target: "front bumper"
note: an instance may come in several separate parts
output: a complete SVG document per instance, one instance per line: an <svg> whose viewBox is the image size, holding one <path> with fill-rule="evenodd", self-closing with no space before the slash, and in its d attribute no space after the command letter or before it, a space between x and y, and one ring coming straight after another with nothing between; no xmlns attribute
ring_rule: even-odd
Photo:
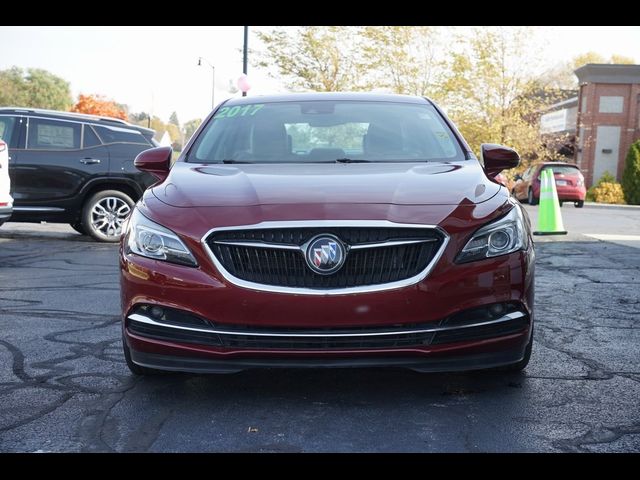
<svg viewBox="0 0 640 480"><path fill-rule="evenodd" d="M478 309L462 312L436 324L352 329L284 329L215 325L208 321L177 310L143 306L127 317L124 326L124 335L133 360L136 364L156 369L202 373L229 373L256 367L276 367L299 368L399 366L421 371L450 371L483 369L517 362L523 358L530 337L531 323L528 314L514 304L505 304L504 315L492 317L486 314L488 310ZM161 319L153 319L152 309L165 312Z"/></svg>
<svg viewBox="0 0 640 480"><path fill-rule="evenodd" d="M162 370L195 373L233 373L252 368L351 368L396 367L407 368L421 372L450 372L492 368L516 363L522 360L524 356L524 349L516 348L495 352L488 352L470 355L439 357L423 357L409 356L405 357L387 356L365 356L334 358L289 358L285 359L269 357L256 358L222 359L174 356L134 351L130 351L133 362L141 366Z"/></svg>
<svg viewBox="0 0 640 480"><path fill-rule="evenodd" d="M13 207L10 205L6 206L0 206L0 222L3 222L8 220L12 215L13 211Z"/></svg>
<svg viewBox="0 0 640 480"><path fill-rule="evenodd" d="M586 191L583 187L557 187L557 191L558 197L560 201L585 201Z"/></svg>
<svg viewBox="0 0 640 480"><path fill-rule="evenodd" d="M470 370L514 363L523 358L532 332L534 286L533 282L534 254L531 242L528 250L465 264L456 264L454 259L468 238L458 234L426 278L412 285L383 291L329 295L309 295L255 290L230 283L218 272L197 243L189 244L200 266L196 268L180 266L124 253L120 253L123 336L135 363L152 368L196 372L236 371L254 367L300 367L373 366L396 365L428 371ZM347 330L387 330L395 333L416 327L427 329L441 326L454 315L498 303L515 305L527 321L517 329L472 337L450 337L446 343L427 338L422 342L370 342L338 344L328 340L323 344L308 342L259 342L250 334L244 337L245 342L232 342L228 336L276 330L291 332L343 332ZM130 323L143 305L182 311L208 322L204 328L217 331L195 333L186 329L178 335L166 334L147 322L146 330ZM219 330L230 334L221 340Z"/></svg>

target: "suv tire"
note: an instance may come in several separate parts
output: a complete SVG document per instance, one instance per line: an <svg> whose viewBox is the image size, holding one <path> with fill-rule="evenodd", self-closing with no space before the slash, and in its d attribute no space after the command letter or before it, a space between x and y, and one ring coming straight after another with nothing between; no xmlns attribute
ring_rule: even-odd
<svg viewBox="0 0 640 480"><path fill-rule="evenodd" d="M82 235L87 235L87 232L83 225L79 220L78 222L72 223L70 223L70 226L77 232Z"/></svg>
<svg viewBox="0 0 640 480"><path fill-rule="evenodd" d="M134 201L126 194L117 190L104 190L96 193L87 200L84 205L82 215L82 224L88 234L98 241L105 242L118 242L120 238L124 221L128 216L134 205Z"/></svg>

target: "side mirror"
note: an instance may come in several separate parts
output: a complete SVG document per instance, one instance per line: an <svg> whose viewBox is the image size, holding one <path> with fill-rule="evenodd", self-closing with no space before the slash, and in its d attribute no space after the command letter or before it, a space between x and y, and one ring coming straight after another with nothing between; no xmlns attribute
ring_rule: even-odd
<svg viewBox="0 0 640 480"><path fill-rule="evenodd" d="M134 166L139 170L150 173L163 182L168 176L170 169L170 162L172 154L172 147L158 147L156 148L149 149L138 154L134 161Z"/></svg>
<svg viewBox="0 0 640 480"><path fill-rule="evenodd" d="M493 144L482 144L481 149L482 161L487 175L494 176L503 170L517 167L520 162L520 158L517 152L509 147Z"/></svg>

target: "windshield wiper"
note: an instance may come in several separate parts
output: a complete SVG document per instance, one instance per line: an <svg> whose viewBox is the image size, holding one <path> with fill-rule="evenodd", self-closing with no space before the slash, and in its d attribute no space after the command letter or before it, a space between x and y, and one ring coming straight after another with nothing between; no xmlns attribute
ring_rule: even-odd
<svg viewBox="0 0 640 480"><path fill-rule="evenodd" d="M225 159L220 163L227 164L249 164L254 162L239 160L229 159Z"/></svg>
<svg viewBox="0 0 640 480"><path fill-rule="evenodd" d="M370 160L362 159L339 158L338 158L334 161L337 163L368 163L372 162Z"/></svg>

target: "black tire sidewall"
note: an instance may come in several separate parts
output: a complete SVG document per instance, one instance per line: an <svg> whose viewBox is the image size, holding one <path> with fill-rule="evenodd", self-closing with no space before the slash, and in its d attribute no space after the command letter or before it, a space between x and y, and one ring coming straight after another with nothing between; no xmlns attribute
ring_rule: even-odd
<svg viewBox="0 0 640 480"><path fill-rule="evenodd" d="M88 234L82 223L83 222L76 222L74 223L70 223L70 226L78 233L82 235L88 235Z"/></svg>
<svg viewBox="0 0 640 480"><path fill-rule="evenodd" d="M82 213L82 220L81 222L87 234L94 238L96 241L114 243L119 241L120 237L109 237L94 229L91 223L91 211L96 203L107 197L115 197L124 201L133 209L135 202L126 194L117 190L103 190L94 194L85 201Z"/></svg>

